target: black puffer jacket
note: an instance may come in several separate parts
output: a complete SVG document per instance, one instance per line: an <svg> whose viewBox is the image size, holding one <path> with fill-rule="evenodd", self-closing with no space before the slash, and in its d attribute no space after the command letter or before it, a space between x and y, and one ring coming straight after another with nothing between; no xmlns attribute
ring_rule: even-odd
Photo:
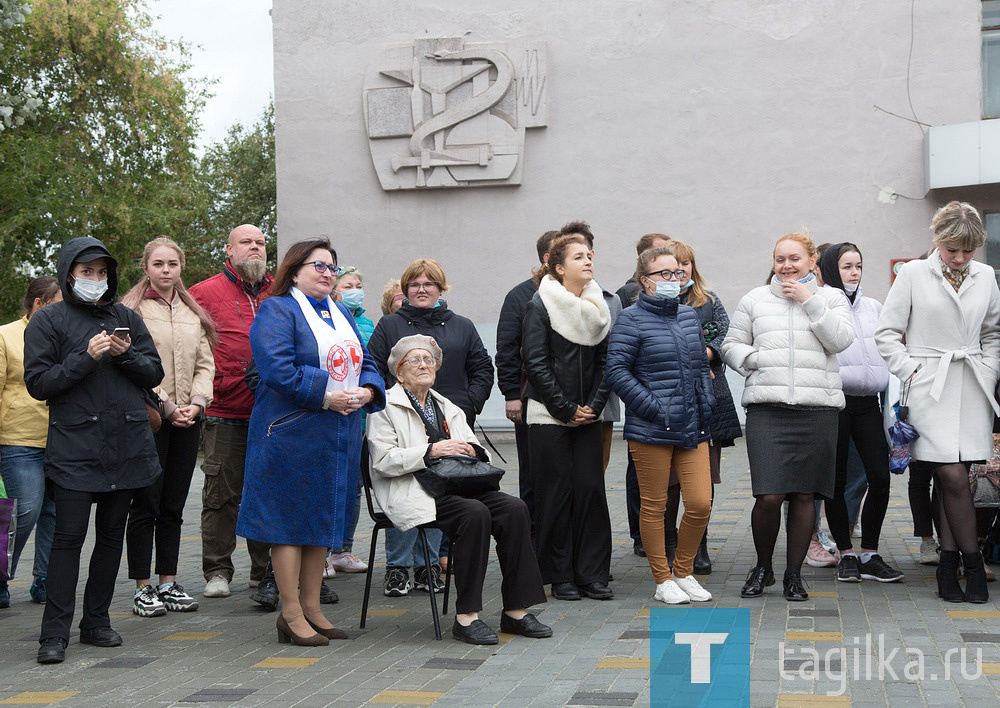
<svg viewBox="0 0 1000 708"><path fill-rule="evenodd" d="M588 406L600 417L611 389L604 376L608 342L607 336L598 345L586 346L571 342L553 330L548 311L540 296L536 293L526 307L522 328L522 354L527 375L527 397L543 403L551 416L565 423L569 423L580 404Z"/></svg>
<svg viewBox="0 0 1000 708"><path fill-rule="evenodd" d="M121 304L113 304L117 291L117 264L98 239L85 237L69 240L62 248L57 270L64 300L38 311L30 320L25 333L25 384L30 395L49 404L49 426L46 453L46 476L63 488L80 491L101 492L147 487L161 472L142 392L160 384L164 374L154 342L139 314ZM84 250L99 248L110 263L107 292L99 304L87 304L77 298L66 280L75 260ZM119 357L107 353L97 362L86 352L90 339L103 330L110 334L117 327L129 327L132 345Z"/></svg>
<svg viewBox="0 0 1000 708"><path fill-rule="evenodd" d="M443 363L437 374L433 388L463 410L471 427L477 414L481 412L490 394L494 381L494 368L490 357L472 321L453 312L443 305L431 308L418 308L406 302L395 313L383 316L377 324L368 344L368 350L373 357L388 389L397 382L393 373L388 370L388 358L392 348L401 338L416 334L431 336L442 349Z"/></svg>
<svg viewBox="0 0 1000 708"><path fill-rule="evenodd" d="M498 386L505 399L509 401L521 398L525 381L521 352L523 316L527 305L537 291L537 285L533 279L529 279L512 288L506 296L500 312L497 328L496 345L497 352L495 358Z"/></svg>
<svg viewBox="0 0 1000 708"><path fill-rule="evenodd" d="M711 438L715 443L729 443L733 440L742 436L742 431L733 399L725 374L726 368L721 355L721 347L729 328L729 320L727 312L716 294L709 291L709 301L697 307L693 308L697 314L705 336L708 348L712 349L714 357L710 365L714 375L712 382L716 403L710 426ZM687 293L681 293L681 302L686 304Z"/></svg>

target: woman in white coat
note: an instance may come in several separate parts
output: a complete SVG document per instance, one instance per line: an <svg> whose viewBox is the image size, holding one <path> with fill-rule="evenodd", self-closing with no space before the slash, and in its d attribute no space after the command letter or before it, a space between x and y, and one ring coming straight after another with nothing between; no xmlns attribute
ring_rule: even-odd
<svg viewBox="0 0 1000 708"><path fill-rule="evenodd" d="M379 506L402 532L433 520L460 550L461 558L454 568L457 598L453 638L475 645L497 644L498 636L478 617L483 608L483 586L489 555L491 534L496 538L496 548L503 578L501 592L503 607L499 626L503 632L534 638L550 637L553 631L524 609L547 601L530 537L530 518L524 501L496 490L467 497L448 494L433 498L424 490L414 473L427 469L433 459L455 455L490 460L467 423L466 413L431 388L442 363L442 350L432 337L412 334L397 341L388 357L388 366L398 382L387 392L385 409L368 417L368 438L372 469L372 489Z"/></svg>
<svg viewBox="0 0 1000 708"><path fill-rule="evenodd" d="M986 242L986 232L980 215L970 204L952 201L937 211L931 223L936 249L925 261L912 261L902 267L886 299L875 336L878 347L891 372L903 381L903 394L909 409L909 421L921 436L910 446L914 460L935 466L935 515L940 534L941 554L937 574L939 596L946 601L983 603L988 600L985 571L976 536L976 518L968 480L969 465L992 457L992 416L1000 413L994 394L1000 369L1000 294L992 267L972 260L974 252ZM960 550L967 580L964 593L956 578Z"/></svg>
<svg viewBox="0 0 1000 708"><path fill-rule="evenodd" d="M834 491L839 412L845 404L836 354L846 349L855 339L847 298L840 291L818 287L813 271L818 255L812 239L805 234L788 234L778 239L773 252L773 276L768 285L753 289L740 300L721 351L724 362L747 377L742 402L747 409L746 440L755 503L752 514L752 528L757 559L740 593L744 597L759 597L774 580L772 556L779 529L782 503L788 501L787 541L784 597L791 602L809 599L800 573L815 524L814 497L832 498Z"/></svg>

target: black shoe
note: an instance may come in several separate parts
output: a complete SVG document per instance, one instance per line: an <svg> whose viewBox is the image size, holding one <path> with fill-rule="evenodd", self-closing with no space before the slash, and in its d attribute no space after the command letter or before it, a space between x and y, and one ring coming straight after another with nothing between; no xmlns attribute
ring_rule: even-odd
<svg viewBox="0 0 1000 708"><path fill-rule="evenodd" d="M977 551L971 554L962 553L962 561L964 566L966 579L965 598L967 602L981 604L989 601L989 594L987 586L987 578L982 553Z"/></svg>
<svg viewBox="0 0 1000 708"><path fill-rule="evenodd" d="M579 588L574 583L552 583L551 588L551 593L554 598L562 600L572 601L581 600L581 595Z"/></svg>
<svg viewBox="0 0 1000 708"><path fill-rule="evenodd" d="M493 630L481 620L475 620L468 626L461 626L456 618L452 628L452 634L455 639L467 643L475 645L493 645L498 643L499 639Z"/></svg>
<svg viewBox="0 0 1000 708"><path fill-rule="evenodd" d="M698 549L693 565L693 573L697 575L707 575L712 573L712 562L708 552L707 543L707 531Z"/></svg>
<svg viewBox="0 0 1000 708"><path fill-rule="evenodd" d="M539 622L535 616L529 613L519 620L515 620L505 613L501 614L500 630L503 632L533 638L544 638L551 637L553 633L550 627Z"/></svg>
<svg viewBox="0 0 1000 708"><path fill-rule="evenodd" d="M643 545L641 541L635 541L633 547L633 551L635 555L642 557L646 557L647 555Z"/></svg>
<svg viewBox="0 0 1000 708"><path fill-rule="evenodd" d="M320 604L335 604L340 601L337 593L324 582L322 582L320 590Z"/></svg>
<svg viewBox="0 0 1000 708"><path fill-rule="evenodd" d="M0 581L0 609L9 608L10 606L10 595L7 582L3 581Z"/></svg>
<svg viewBox="0 0 1000 708"><path fill-rule="evenodd" d="M966 596L958 580L958 569L959 555L957 551L948 551L942 550L940 553L939 562L936 572L939 598L947 602L959 603L966 601Z"/></svg>
<svg viewBox="0 0 1000 708"><path fill-rule="evenodd" d="M59 637L52 637L40 640L40 645L37 656L37 662L40 664L49 664L60 663L65 660L65 650L67 646L67 640Z"/></svg>
<svg viewBox="0 0 1000 708"><path fill-rule="evenodd" d="M866 562L860 562L860 571L862 579L873 580L883 583L895 582L901 580L904 576L903 572L888 565L879 554L875 554Z"/></svg>
<svg viewBox="0 0 1000 708"><path fill-rule="evenodd" d="M80 628L80 643L101 647L115 647L120 646L123 642L121 635L110 627L97 627L88 629Z"/></svg>
<svg viewBox="0 0 1000 708"><path fill-rule="evenodd" d="M800 573L791 573L785 575L783 579L783 593L786 600L791 601L805 601L810 599L802 577Z"/></svg>
<svg viewBox="0 0 1000 708"><path fill-rule="evenodd" d="M837 572L836 579L841 582L845 582L860 583L862 579L860 564L860 559L855 555L842 555L837 567Z"/></svg>
<svg viewBox="0 0 1000 708"><path fill-rule="evenodd" d="M275 579L274 573L270 563L269 563L263 576L253 594L251 594L250 599L270 611L276 610L279 603L279 591Z"/></svg>
<svg viewBox="0 0 1000 708"><path fill-rule="evenodd" d="M746 580L741 590L741 596L747 598L758 597L762 595L765 587L773 586L775 582L775 577L772 570L766 569L760 565L756 565L748 573Z"/></svg>
<svg viewBox="0 0 1000 708"><path fill-rule="evenodd" d="M578 586L581 593L589 598L599 600L610 600L614 598L614 592L610 589L606 583L598 581Z"/></svg>
<svg viewBox="0 0 1000 708"><path fill-rule="evenodd" d="M438 563L432 563L429 574L426 567L419 567L414 569L414 588L418 590L429 592L429 588L433 587L434 593L442 593L444 589L445 583L441 576L442 569Z"/></svg>

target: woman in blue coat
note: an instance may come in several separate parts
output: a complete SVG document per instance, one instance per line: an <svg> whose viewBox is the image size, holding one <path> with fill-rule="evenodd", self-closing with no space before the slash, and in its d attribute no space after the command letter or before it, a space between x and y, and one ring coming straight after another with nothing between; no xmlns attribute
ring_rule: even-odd
<svg viewBox="0 0 1000 708"><path fill-rule="evenodd" d="M685 275L667 246L645 250L637 261L636 279L642 289L637 303L621 312L611 332L607 358L606 377L614 392L623 400L626 409L624 435L636 467L640 493L640 532L656 585L654 599L670 604L707 601L712 597L693 576L693 561L709 520L712 493L709 449L711 415L715 404L710 368L700 321L694 309L679 303L680 281ZM664 518L672 462L679 479L684 505L672 575L667 561L664 534Z"/></svg>
<svg viewBox="0 0 1000 708"><path fill-rule="evenodd" d="M372 414L385 406L385 387L348 311L330 299L338 270L335 252L326 238L313 238L291 245L281 265L268 299L263 302L249 334L260 381L249 425L243 496L236 532L246 538L271 544L271 558L283 605L277 623L279 642L311 646L328 644L330 638L346 638L346 633L332 626L320 611L320 593L327 547L339 547L352 517L361 441L361 409Z"/></svg>

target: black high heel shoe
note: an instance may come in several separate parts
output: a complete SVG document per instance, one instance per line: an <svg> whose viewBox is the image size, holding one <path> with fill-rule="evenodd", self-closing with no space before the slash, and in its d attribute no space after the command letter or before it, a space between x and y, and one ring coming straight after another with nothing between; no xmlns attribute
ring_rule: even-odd
<svg viewBox="0 0 1000 708"><path fill-rule="evenodd" d="M965 570L966 581L965 594L965 600L970 603L981 604L989 601L989 593L987 585L987 577L983 557L979 551L971 554L962 553L962 560Z"/></svg>
<svg viewBox="0 0 1000 708"><path fill-rule="evenodd" d="M296 634L290 627L284 617L279 614L276 623L276 627L278 635L278 640L280 644L286 644L291 643L300 646L324 646L329 644L329 639L319 634L304 637Z"/></svg>

